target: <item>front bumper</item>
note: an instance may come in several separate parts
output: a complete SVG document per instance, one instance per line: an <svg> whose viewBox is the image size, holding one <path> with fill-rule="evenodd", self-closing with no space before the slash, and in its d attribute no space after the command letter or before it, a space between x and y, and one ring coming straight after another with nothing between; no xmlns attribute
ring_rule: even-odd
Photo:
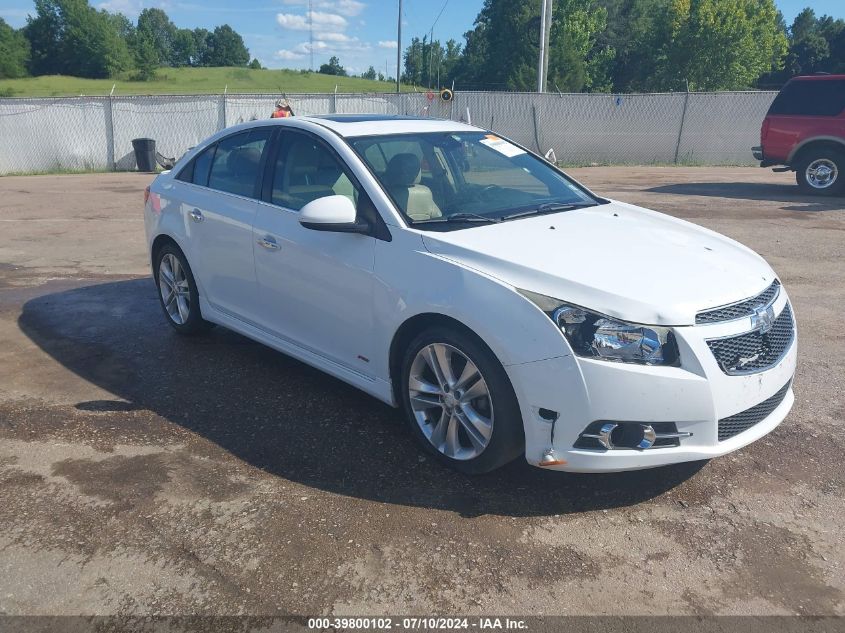
<svg viewBox="0 0 845 633"><path fill-rule="evenodd" d="M723 441L718 436L719 420L741 413L777 395L793 379L797 356L797 336L777 363L761 372L738 376L724 374L706 343L708 339L738 335L751 330L751 318L727 322L675 328L682 363L682 367L657 367L609 362L571 356L562 356L506 368L517 393L525 426L526 458L532 465L539 465L544 452L551 447L557 459L566 461L549 468L575 472L607 472L640 469L682 462L709 459L737 450L770 432L786 417L794 402L791 386L776 408L749 428ZM679 432L693 435L681 439L678 446L643 449L577 449L573 446L586 426L598 420L605 421L650 423L673 422ZM559 412L551 442L551 423L540 415L540 408ZM789 300L783 289L774 304L775 314L780 314Z"/></svg>

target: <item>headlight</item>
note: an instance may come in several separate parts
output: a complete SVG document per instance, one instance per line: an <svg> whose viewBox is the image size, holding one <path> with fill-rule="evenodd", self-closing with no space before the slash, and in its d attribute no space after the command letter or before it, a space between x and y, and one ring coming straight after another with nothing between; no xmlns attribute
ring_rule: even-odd
<svg viewBox="0 0 845 633"><path fill-rule="evenodd" d="M677 345L672 331L668 328L630 323L611 318L553 298L523 290L518 291L537 305L562 331L577 355L612 361L653 365L678 365Z"/></svg>

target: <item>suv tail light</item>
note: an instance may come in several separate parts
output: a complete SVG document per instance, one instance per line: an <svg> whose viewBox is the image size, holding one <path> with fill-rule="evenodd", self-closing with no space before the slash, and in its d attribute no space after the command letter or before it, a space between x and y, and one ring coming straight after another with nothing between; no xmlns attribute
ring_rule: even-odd
<svg viewBox="0 0 845 633"><path fill-rule="evenodd" d="M763 122L761 130L761 142L764 142L768 134L769 129L770 125L770 121L768 117L766 117Z"/></svg>

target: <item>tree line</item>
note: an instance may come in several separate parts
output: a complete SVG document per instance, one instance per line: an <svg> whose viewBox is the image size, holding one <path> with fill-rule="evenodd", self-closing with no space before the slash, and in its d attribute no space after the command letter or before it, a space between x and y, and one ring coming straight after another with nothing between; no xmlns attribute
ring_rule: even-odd
<svg viewBox="0 0 845 633"><path fill-rule="evenodd" d="M564 92L653 92L691 90L734 90L778 87L792 76L818 72L845 73L845 20L824 16L818 18L810 7L805 9L788 26L772 0L554 0L548 55L548 90ZM536 90L540 23L540 0L486 0L471 30L465 33L465 43L414 38L404 52L403 82L432 87L454 85L463 90Z"/></svg>
<svg viewBox="0 0 845 633"><path fill-rule="evenodd" d="M227 24L219 26L213 30L177 28L163 10L156 8L142 9L135 24L124 15L95 9L85 0L35 0L35 15L29 15L26 26L15 30L0 18L0 78L13 78L34 75L60 74L91 78L108 78L129 71L135 79L146 80L153 78L158 67L205 66L242 66L261 67L257 60L250 61L249 53L241 36Z"/></svg>
<svg viewBox="0 0 845 633"><path fill-rule="evenodd" d="M845 20L825 15L818 17L810 7L803 10L788 26L773 0L554 0L548 56L548 91L647 92L689 90L725 90L778 87L792 76L818 72L845 73ZM86 0L35 0L35 12L21 29L14 29L0 18L0 79L52 73L104 79L129 71L135 79L151 79L160 66L261 66L256 59L251 60L242 37L227 24L213 29L178 29L162 9L142 9L135 24L123 15L93 8ZM540 23L540 0L486 0L471 29L465 33L463 44L451 39L444 44L428 35L413 38L403 53L403 83L433 87L454 85L461 90L535 90ZM317 72L341 76L348 73L335 56ZM371 66L362 76L371 79L386 79Z"/></svg>

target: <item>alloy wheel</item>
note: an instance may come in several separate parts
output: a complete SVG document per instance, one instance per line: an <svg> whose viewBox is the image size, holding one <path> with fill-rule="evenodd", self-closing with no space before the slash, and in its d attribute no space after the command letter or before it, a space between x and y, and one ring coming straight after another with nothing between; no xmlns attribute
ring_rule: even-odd
<svg viewBox="0 0 845 633"><path fill-rule="evenodd" d="M806 168L806 180L814 189L828 189L835 183L838 177L838 168L835 162L827 158L823 158L812 161Z"/></svg>
<svg viewBox="0 0 845 633"><path fill-rule="evenodd" d="M166 253L161 259L158 278L160 291L164 307L170 319L177 325L182 325L186 323L189 317L191 304L190 291L190 285L184 269L176 256L171 253Z"/></svg>
<svg viewBox="0 0 845 633"><path fill-rule="evenodd" d="M479 456L489 444L493 429L493 405L488 385L475 363L465 354L455 347L444 343L432 343L419 350L411 364L407 387L412 411L417 423L425 436L434 448L447 457L458 460L468 460Z"/></svg>

